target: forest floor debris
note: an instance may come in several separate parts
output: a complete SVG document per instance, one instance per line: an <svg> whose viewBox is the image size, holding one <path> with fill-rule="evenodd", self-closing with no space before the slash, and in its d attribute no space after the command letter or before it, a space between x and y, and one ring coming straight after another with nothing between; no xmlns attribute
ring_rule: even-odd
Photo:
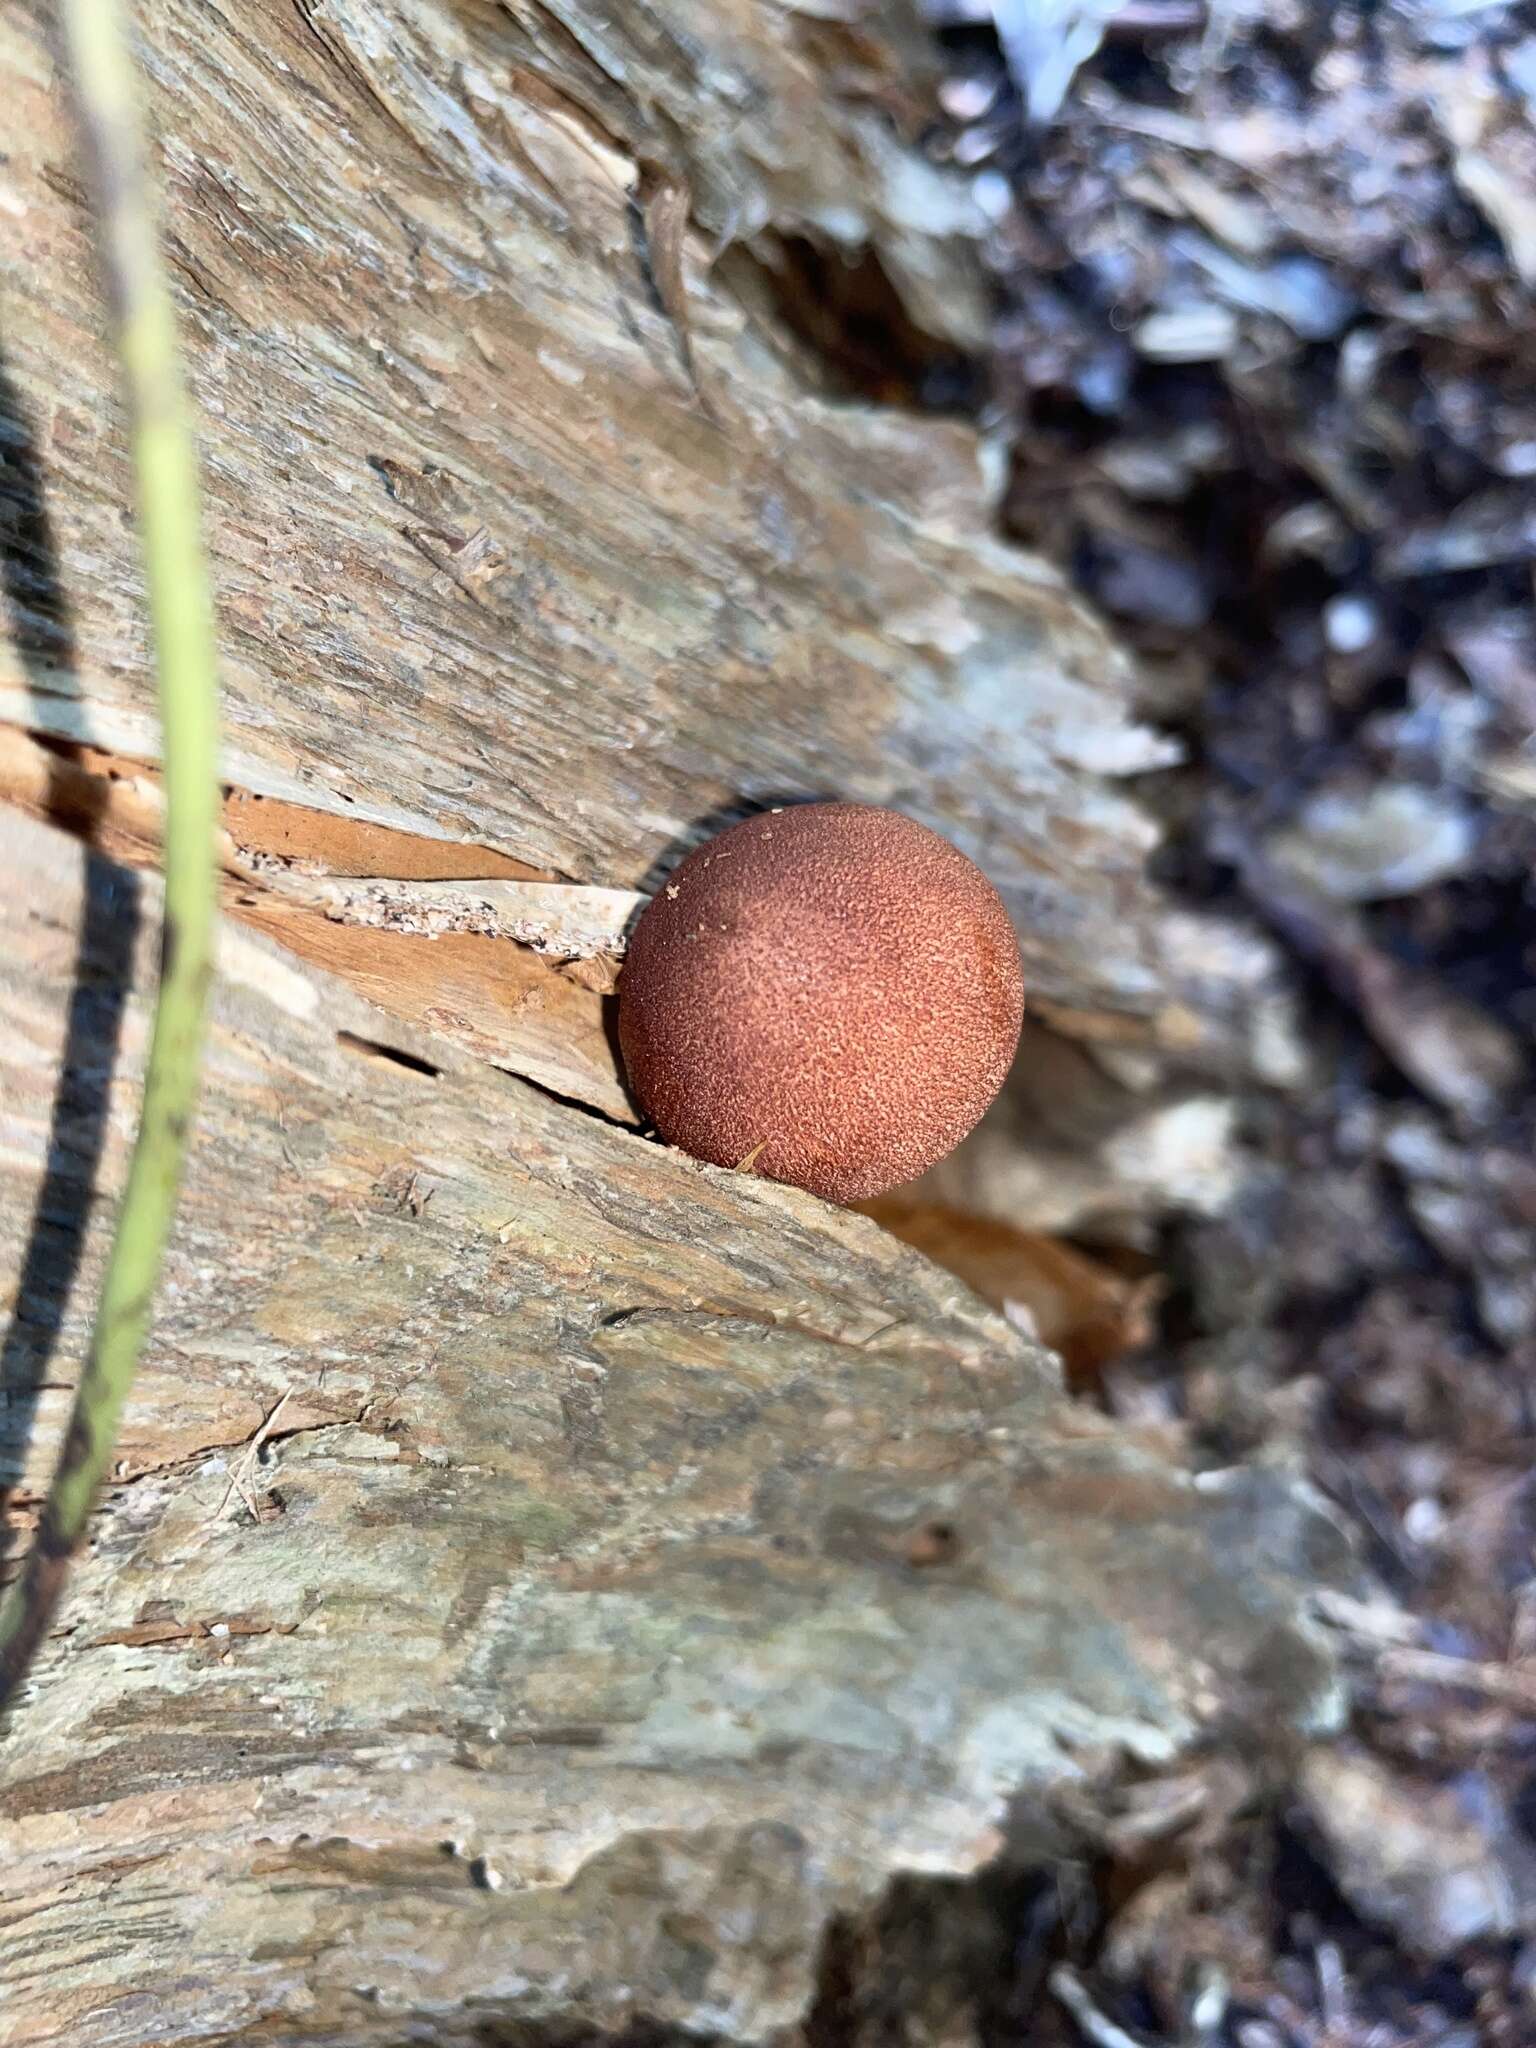
<svg viewBox="0 0 1536 2048"><path fill-rule="evenodd" d="M1290 963L1307 1057L1290 1087L1252 1082L1241 1093L1242 1188L1223 1214L1169 1226L1155 1335L1094 1382L1110 1411L1164 1429L1211 1469L1244 1460L1300 1466L1354 1523L1384 1595L1380 1615L1348 1619L1358 1686L1350 1737L1301 1757L1285 1783L1249 1784L1151 1842L1110 1839L1094 1911L1080 1900L1043 1935L1033 1894L1005 1968L1036 1985L1031 2042L1131 2041L1163 2048L1518 2048L1536 2039L1536 1436L1536 629L1536 302L1536 38L1523 8L1427 0L1329 8L1160 4L1063 10L927 0L952 66L934 153L969 170L989 217L1001 305L993 401L1013 451L1002 513L1007 531L1063 564L1137 652L1144 714L1180 738L1187 761L1140 785L1166 826L1161 875L1186 900L1272 933ZM1021 33L1024 15L1067 40L1048 52Z"/></svg>

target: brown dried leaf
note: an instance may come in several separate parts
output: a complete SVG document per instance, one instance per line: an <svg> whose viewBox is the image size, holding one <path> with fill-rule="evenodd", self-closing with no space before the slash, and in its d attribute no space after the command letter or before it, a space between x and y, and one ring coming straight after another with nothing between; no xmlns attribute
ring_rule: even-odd
<svg viewBox="0 0 1536 2048"><path fill-rule="evenodd" d="M1112 1360L1148 1341L1152 1328L1151 1315L1161 1284L1153 1274L1129 1277L1064 1241L934 1203L915 1202L898 1194L878 1198L860 1206L890 1232L960 1278L995 1306L1026 1309L1043 1343L1060 1353L1074 1378L1091 1378Z"/></svg>

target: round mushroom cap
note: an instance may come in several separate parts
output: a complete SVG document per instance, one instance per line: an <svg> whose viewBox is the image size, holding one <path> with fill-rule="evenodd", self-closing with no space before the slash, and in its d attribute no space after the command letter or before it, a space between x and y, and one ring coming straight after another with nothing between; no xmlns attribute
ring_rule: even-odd
<svg viewBox="0 0 1536 2048"><path fill-rule="evenodd" d="M895 811L849 803L821 803L775 810L735 825L690 854L658 891L635 927L619 985L619 1037L631 1089L663 1138L705 1161L754 1171L842 1202L862 1200L914 1178L954 1148L982 1116L1007 1074L1022 1026L1023 986L1018 944L998 894L973 863L940 836Z"/></svg>

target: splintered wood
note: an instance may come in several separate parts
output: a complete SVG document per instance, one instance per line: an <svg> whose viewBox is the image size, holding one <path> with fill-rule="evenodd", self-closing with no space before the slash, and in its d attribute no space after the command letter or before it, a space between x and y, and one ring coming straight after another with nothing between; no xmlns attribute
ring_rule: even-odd
<svg viewBox="0 0 1536 2048"><path fill-rule="evenodd" d="M531 2023L567 2035L668 2027L743 2045L786 2036L811 2007L833 1932L912 1872L959 1878L1000 1853L1067 1855L1050 1803L1216 1739L1226 1721L1287 1739L1339 1711L1331 1663L1305 1616L1314 1579L1347 1576L1321 1512L1279 1471L1190 1479L1060 1396L1053 1360L964 1286L862 1216L673 1154L635 1131L611 1051L609 989L630 916L690 844L748 806L826 795L895 805L950 836L1001 888L1041 1010L1026 1082L1050 1113L1011 1222L1045 1230L1168 1182L1208 1199L1226 1136L1210 1077L1252 1065L1253 955L1169 910L1145 872L1157 833L1125 783L1176 752L1135 715L1127 659L1057 574L995 535L982 446L971 426L851 397L774 299L774 252L797 242L862 265L925 348L974 353L988 331L971 186L917 152L935 54L903 11L587 0L143 0L135 11L204 468L225 683L224 927L197 1143L147 1354L91 1546L0 1760L0 2006L6 2048L467 2042ZM134 1127L158 945L159 745L121 409L48 9L0 10L8 121L0 170L0 857L0 1267L12 1284L0 1426L5 1521L25 1527L62 1433ZM987 1150L956 1171L993 1202L1006 1178ZM1157 1093L1162 1060L1182 1063L1175 1132Z"/></svg>
<svg viewBox="0 0 1536 2048"><path fill-rule="evenodd" d="M1319 1573L1350 1586L1322 1513L1281 1473L1190 1480L1059 1393L1049 1359L960 1285L867 1219L748 1176L706 1168L549 1097L366 1005L333 977L232 926L216 991L198 1143L152 1336L90 1552L0 1760L0 1927L6 2047L317 2038L356 2048L557 2014L616 2031L631 2014L748 2043L792 2025L810 2003L828 1927L913 1869L959 1877L1006 1846L1006 1818L1220 1732L1323 1726L1339 1705L1328 1658L1303 1615ZM0 810L0 858L23 885L0 896L0 1072L8 1198L0 1208L0 1262L14 1272L45 1170L54 1212L94 1185L81 1269L57 1334L36 1323L17 1336L0 1440L9 1473L35 1494L62 1421L65 1362L78 1357L130 1139L158 946L158 884L140 876L128 919L106 865L51 828ZM51 1100L77 975L97 985L116 960L132 999L75 1016L74 1059L110 1093L71 1101L72 1148L51 1151ZM43 1299L72 1255L55 1231L31 1283Z"/></svg>
<svg viewBox="0 0 1536 2048"><path fill-rule="evenodd" d="M711 255L760 231L834 233L869 252L917 327L962 350L982 341L985 297L971 242L985 230L966 181L910 150L934 53L907 28L848 42L835 65L793 13L739 0L704 23L680 0L609 20L574 0L546 9L356 0L322 9L257 0L234 21L183 0L148 0L141 19L190 373L202 421L209 541L220 608L228 781L245 794L460 847L469 842L565 882L641 890L687 845L743 803L828 794L897 805L947 833L995 879L1019 921L1032 989L1157 1041L1158 1014L1180 994L1159 964L1159 902L1143 871L1153 833L1122 781L1171 753L1131 712L1125 658L1053 570L993 538L977 438L968 426L829 397L805 353L734 295ZM0 59L16 90L0 202L21 226L0 251L7 471L19 630L0 637L0 720L146 761L158 748L116 376L102 339L87 223L75 196L71 115L40 24L21 12L0 24Z"/></svg>

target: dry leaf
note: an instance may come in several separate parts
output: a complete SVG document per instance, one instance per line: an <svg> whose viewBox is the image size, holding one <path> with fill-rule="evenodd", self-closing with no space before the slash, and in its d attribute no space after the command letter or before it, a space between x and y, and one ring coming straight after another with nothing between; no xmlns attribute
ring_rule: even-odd
<svg viewBox="0 0 1536 2048"><path fill-rule="evenodd" d="M858 1206L893 1234L957 1276L995 1306L1027 1309L1042 1342L1060 1353L1074 1379L1092 1379L1108 1362L1148 1341L1160 1282L1152 1275L1129 1277L1058 1238L1031 1233L956 1209L891 1195Z"/></svg>

